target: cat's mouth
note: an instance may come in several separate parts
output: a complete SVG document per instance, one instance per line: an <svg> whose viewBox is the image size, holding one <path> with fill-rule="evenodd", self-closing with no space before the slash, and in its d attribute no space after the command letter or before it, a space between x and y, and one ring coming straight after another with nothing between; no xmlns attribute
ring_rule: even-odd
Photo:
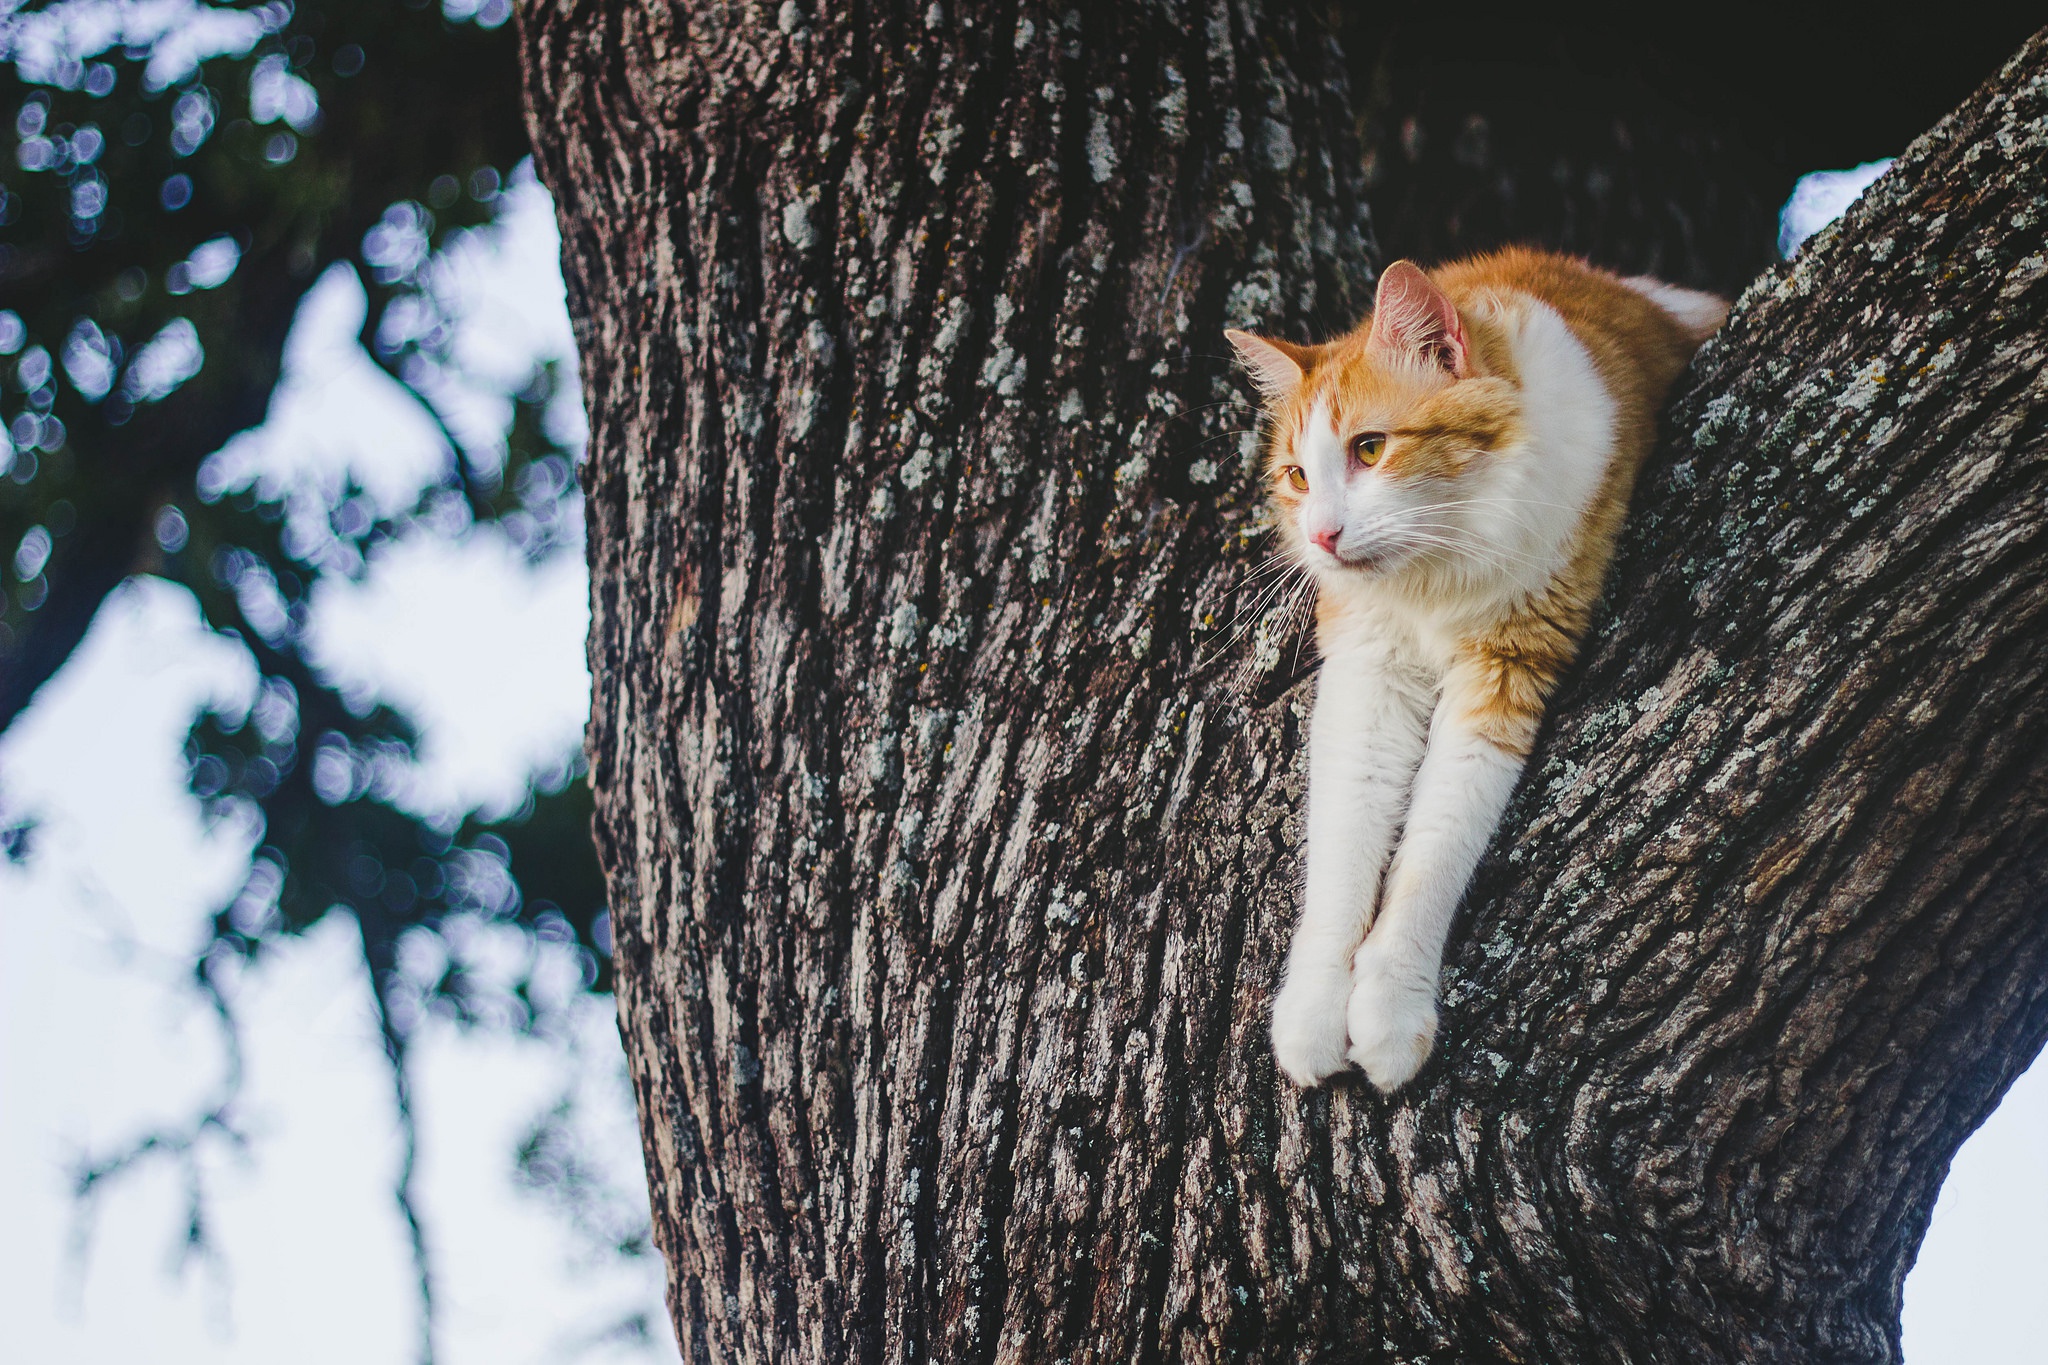
<svg viewBox="0 0 2048 1365"><path fill-rule="evenodd" d="M1373 547L1336 551L1325 551L1329 566L1337 570L1363 574L1375 574L1391 567L1399 556L1390 549L1382 547Z"/></svg>

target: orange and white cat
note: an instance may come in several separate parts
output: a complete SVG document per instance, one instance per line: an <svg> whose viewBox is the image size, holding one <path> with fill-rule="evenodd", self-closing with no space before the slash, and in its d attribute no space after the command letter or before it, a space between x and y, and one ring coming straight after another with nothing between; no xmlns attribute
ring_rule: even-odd
<svg viewBox="0 0 2048 1365"><path fill-rule="evenodd" d="M1428 1056L1436 1032L1438 975L1453 914L1531 752L1546 701L1584 633L1668 388L1728 310L1724 300L1645 278L1621 278L1564 255L1514 249L1425 271L1404 260L1383 272L1373 314L1350 333L1319 347L1227 334L1262 395L1270 424L1268 471L1283 548L1315 579L1321 665L1310 732L1306 893L1271 1022L1279 1067L1299 1085L1313 1085L1355 1062L1383 1092L1409 1082Z"/></svg>

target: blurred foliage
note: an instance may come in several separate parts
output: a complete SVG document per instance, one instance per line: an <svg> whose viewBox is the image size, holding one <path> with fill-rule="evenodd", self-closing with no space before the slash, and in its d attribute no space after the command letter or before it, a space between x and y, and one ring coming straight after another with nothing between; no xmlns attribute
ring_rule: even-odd
<svg viewBox="0 0 2048 1365"><path fill-rule="evenodd" d="M213 951L255 956L273 934L297 932L338 906L359 918L394 1057L410 1018L423 1008L530 1030L546 1011L524 978L485 989L457 951L405 954L406 936L442 932L453 918L517 926L582 963L580 987L609 988L609 940L583 777L572 768L538 782L522 810L497 823L418 816L395 799L418 738L404 715L324 679L301 648L312 588L322 574L360 575L375 547L401 534L459 535L489 523L537 558L578 533L574 454L549 435L543 414L565 378L543 367L511 399L512 420L501 446L482 459L447 432L448 468L411 508L387 515L351 485L311 509L265 488L221 489L203 475L205 458L264 417L299 300L329 266L352 266L369 295L364 347L432 413L429 388L456 364L427 268L454 233L490 224L505 181L527 153L508 0L310 0L252 5L176 0L65 0L0 9L0 111L11 137L0 163L0 607L0 727L9 722L77 644L104 596L134 571L156 573L191 588L213 627L241 638L261 678L248 714L203 716L187 748L194 791L217 812L259 815L262 834L249 881L217 918ZM19 857L28 837L14 830L6 848ZM440 963L422 982L412 965Z"/></svg>

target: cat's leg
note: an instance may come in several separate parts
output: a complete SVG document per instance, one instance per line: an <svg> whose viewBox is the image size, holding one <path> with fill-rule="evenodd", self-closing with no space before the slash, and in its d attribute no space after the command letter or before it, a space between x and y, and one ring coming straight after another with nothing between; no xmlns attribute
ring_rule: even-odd
<svg viewBox="0 0 2048 1365"><path fill-rule="evenodd" d="M1280 1068L1299 1085L1310 1086L1346 1067L1346 1007L1352 992L1352 957L1366 931L1426 735L1429 699L1428 686L1375 640L1328 652L1319 674L1310 730L1305 894L1272 1018L1272 1041Z"/></svg>
<svg viewBox="0 0 2048 1365"><path fill-rule="evenodd" d="M1348 1010L1350 1057L1382 1091L1391 1092L1412 1078L1429 1054L1437 1025L1437 992L1444 947L1457 906L1513 792L1527 758L1557 666L1533 669L1521 660L1488 652L1466 654L1446 676L1379 912L1354 960L1354 987Z"/></svg>

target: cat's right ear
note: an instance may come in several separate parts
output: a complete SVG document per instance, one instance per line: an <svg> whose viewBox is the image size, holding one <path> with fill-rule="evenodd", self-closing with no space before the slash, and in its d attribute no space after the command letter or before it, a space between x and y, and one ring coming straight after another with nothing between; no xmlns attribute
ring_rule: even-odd
<svg viewBox="0 0 2048 1365"><path fill-rule="evenodd" d="M1232 329L1224 333L1234 348L1237 359L1266 400L1273 401L1287 397L1298 388L1313 365L1319 348L1299 345L1279 340L1259 337L1249 333Z"/></svg>
<svg viewBox="0 0 2048 1365"><path fill-rule="evenodd" d="M1461 380L1472 374L1469 342L1457 310L1447 294L1411 261L1400 260L1386 266L1379 283L1368 345L1374 349L1418 356Z"/></svg>

